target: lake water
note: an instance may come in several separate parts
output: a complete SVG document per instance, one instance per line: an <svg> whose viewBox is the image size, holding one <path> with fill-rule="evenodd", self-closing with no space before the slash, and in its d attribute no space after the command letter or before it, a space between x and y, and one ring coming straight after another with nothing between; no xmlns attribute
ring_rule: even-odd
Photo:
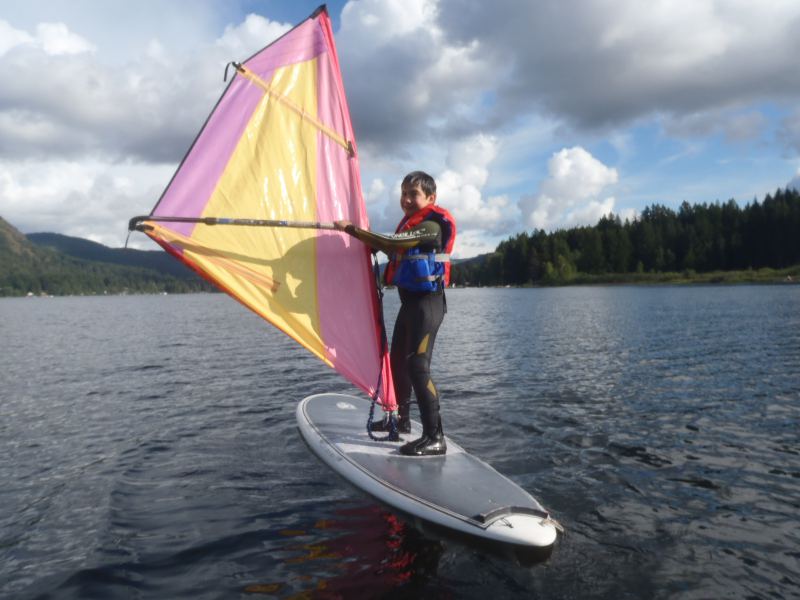
<svg viewBox="0 0 800 600"><path fill-rule="evenodd" d="M0 299L0 598L258 598L262 597L643 598L799 598L800 587L800 285L716 287L596 287L452 290L433 365L447 434L537 497L567 529L547 558L540 562L416 529L343 482L310 453L296 431L294 409L301 398L322 391L354 392L352 387L273 328L224 295ZM387 292L386 311L389 325L398 306L393 292Z"/></svg>

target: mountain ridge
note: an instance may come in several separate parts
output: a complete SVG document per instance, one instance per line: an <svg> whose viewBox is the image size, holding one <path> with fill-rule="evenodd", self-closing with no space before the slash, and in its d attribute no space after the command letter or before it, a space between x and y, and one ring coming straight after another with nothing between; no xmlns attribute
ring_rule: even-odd
<svg viewBox="0 0 800 600"><path fill-rule="evenodd" d="M0 216L0 296L49 295L77 295L135 293L177 293L215 290L212 286L192 271L162 252L108 247L90 240L53 233L34 233L26 236Z"/></svg>

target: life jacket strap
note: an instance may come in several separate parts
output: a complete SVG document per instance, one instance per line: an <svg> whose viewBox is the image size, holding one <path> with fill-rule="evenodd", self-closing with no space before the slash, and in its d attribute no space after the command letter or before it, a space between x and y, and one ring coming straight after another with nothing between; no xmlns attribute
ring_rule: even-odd
<svg viewBox="0 0 800 600"><path fill-rule="evenodd" d="M402 255L401 260L428 260L430 254L424 253L410 255L406 254ZM434 262L450 262L450 254L434 254Z"/></svg>

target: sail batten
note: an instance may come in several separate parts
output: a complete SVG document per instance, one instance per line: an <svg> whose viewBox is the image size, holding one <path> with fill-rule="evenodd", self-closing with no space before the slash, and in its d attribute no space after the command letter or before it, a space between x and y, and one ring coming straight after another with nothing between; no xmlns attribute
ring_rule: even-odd
<svg viewBox="0 0 800 600"><path fill-rule="evenodd" d="M361 227L369 227L362 195L356 149L329 18L323 9L237 67L236 73L142 229L165 249L286 334L390 410L395 404L379 305L369 252L362 244L331 228L332 221L346 219ZM230 228L226 223L251 226Z"/></svg>
<svg viewBox="0 0 800 600"><path fill-rule="evenodd" d="M260 87L267 94L272 98L297 114L300 119L314 126L341 146L349 153L353 154L353 145L346 139L335 131L327 127L302 107L297 105L284 95L278 93L265 82L246 67L241 65L237 70L244 76Z"/></svg>

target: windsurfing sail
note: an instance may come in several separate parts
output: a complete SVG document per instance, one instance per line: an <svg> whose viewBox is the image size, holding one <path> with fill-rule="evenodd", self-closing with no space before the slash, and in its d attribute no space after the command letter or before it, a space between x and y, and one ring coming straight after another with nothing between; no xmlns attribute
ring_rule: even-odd
<svg viewBox="0 0 800 600"><path fill-rule="evenodd" d="M308 19L236 67L235 75L219 100L149 217L132 219L132 226L145 232L163 248L270 323L279 328L390 411L396 408L377 288L369 251L363 244L332 228L333 220L348 220L362 228L368 228L368 218L362 196L357 152L329 17L323 5ZM227 226L223 223L250 225L243 227Z"/></svg>

